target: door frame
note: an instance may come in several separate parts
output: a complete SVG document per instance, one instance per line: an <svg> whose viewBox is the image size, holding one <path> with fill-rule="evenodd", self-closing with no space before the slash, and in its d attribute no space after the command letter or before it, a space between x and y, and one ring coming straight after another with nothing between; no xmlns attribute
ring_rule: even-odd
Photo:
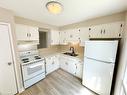
<svg viewBox="0 0 127 95"><path fill-rule="evenodd" d="M10 23L0 22L0 25L4 25L8 26L8 29L9 39L11 51L12 59L13 63L12 61L13 65L14 71L16 86L16 93L18 93L18 73L16 68L17 66L16 61L16 57L14 49L13 37L12 34L13 36L12 31L11 24Z"/></svg>

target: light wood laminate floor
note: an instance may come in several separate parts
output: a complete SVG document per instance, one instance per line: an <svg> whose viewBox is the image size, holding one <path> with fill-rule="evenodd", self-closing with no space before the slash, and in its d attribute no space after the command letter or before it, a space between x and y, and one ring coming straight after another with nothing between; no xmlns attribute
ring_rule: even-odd
<svg viewBox="0 0 127 95"><path fill-rule="evenodd" d="M31 87L25 90L23 93L19 94L20 95L97 95L95 94L94 94L88 90L83 86L81 84L81 80L64 71L60 69L50 74L44 79L39 82Z"/></svg>

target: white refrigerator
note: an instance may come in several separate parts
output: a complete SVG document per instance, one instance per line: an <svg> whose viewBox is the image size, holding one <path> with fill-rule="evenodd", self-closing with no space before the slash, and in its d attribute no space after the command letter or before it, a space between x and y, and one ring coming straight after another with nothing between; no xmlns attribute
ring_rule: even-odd
<svg viewBox="0 0 127 95"><path fill-rule="evenodd" d="M112 81L114 68L115 64L116 54L117 54L118 42L117 40L113 41L86 41L85 43L84 60L83 75L82 84L93 91L101 95L110 95Z"/></svg>

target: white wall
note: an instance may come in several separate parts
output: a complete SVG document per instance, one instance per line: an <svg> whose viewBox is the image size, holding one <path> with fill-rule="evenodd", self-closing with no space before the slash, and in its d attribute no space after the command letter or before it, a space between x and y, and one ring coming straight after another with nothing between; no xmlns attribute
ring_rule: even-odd
<svg viewBox="0 0 127 95"><path fill-rule="evenodd" d="M121 49L120 53L121 51L120 55L120 59L118 71L117 78L116 82L115 91L114 95L119 95L121 86L122 84L124 74L126 65L127 65L127 14L126 12L126 17L125 21L126 25L125 26L125 31L124 29L125 33L124 31L124 36L122 40L121 41L121 45L120 43L121 47L120 49Z"/></svg>
<svg viewBox="0 0 127 95"><path fill-rule="evenodd" d="M114 14L101 17L91 19L79 22L78 23L74 23L72 24L59 27L60 30L65 30L74 28L85 27L89 27L95 25L103 24L108 23L119 21L124 21L125 19L125 12L120 12L122 13L118 13Z"/></svg>

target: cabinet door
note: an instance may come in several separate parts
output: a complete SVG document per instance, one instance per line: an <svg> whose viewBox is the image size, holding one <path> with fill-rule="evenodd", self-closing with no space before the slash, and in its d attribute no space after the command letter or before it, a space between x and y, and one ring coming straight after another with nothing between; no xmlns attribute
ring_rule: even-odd
<svg viewBox="0 0 127 95"><path fill-rule="evenodd" d="M52 64L52 58L46 58L46 74L48 74L52 72L53 71L52 68L53 70L52 66L53 62Z"/></svg>
<svg viewBox="0 0 127 95"><path fill-rule="evenodd" d="M54 64L53 65L53 71L57 70L59 67L59 57L58 56L54 56L53 59Z"/></svg>
<svg viewBox="0 0 127 95"><path fill-rule="evenodd" d="M65 31L61 31L60 34L60 44L63 45L67 45L67 35L66 37L67 33L66 35L67 32Z"/></svg>
<svg viewBox="0 0 127 95"><path fill-rule="evenodd" d="M78 43L77 42L79 43L80 41L80 29L75 29L72 31L73 39L72 37L72 42Z"/></svg>
<svg viewBox="0 0 127 95"><path fill-rule="evenodd" d="M16 24L16 32L17 40L20 41L25 41L29 40L29 36L28 27L26 25Z"/></svg>
<svg viewBox="0 0 127 95"><path fill-rule="evenodd" d="M80 38L79 40L79 29L71 29L67 30L67 36L66 34L67 40L67 42L71 43L75 43L79 42Z"/></svg>
<svg viewBox="0 0 127 95"><path fill-rule="evenodd" d="M103 25L99 25L91 27L89 29L89 38L103 38Z"/></svg>
<svg viewBox="0 0 127 95"><path fill-rule="evenodd" d="M67 70L70 74L75 75L76 73L76 65L75 61L71 60L68 60L68 70Z"/></svg>
<svg viewBox="0 0 127 95"><path fill-rule="evenodd" d="M28 28L30 40L34 40L32 41L36 40L34 41L39 41L39 34L38 27L34 27L28 26Z"/></svg>
<svg viewBox="0 0 127 95"><path fill-rule="evenodd" d="M81 62L77 62L79 63L76 63L76 77L80 78L81 80L82 78L83 68L83 64Z"/></svg>
<svg viewBox="0 0 127 95"><path fill-rule="evenodd" d="M121 38L123 33L123 29L124 23L122 22L117 22L113 23L105 24L103 25L104 29L103 31L104 37L105 38Z"/></svg>
<svg viewBox="0 0 127 95"><path fill-rule="evenodd" d="M87 28L80 28L79 31L79 36L80 42L80 46L84 46L85 41L89 40L89 28L85 27Z"/></svg>
<svg viewBox="0 0 127 95"><path fill-rule="evenodd" d="M61 42L59 41L60 35L58 30L51 30L51 45L57 45Z"/></svg>
<svg viewBox="0 0 127 95"><path fill-rule="evenodd" d="M66 71L68 71L68 64L69 64L66 58L62 57L61 56L59 60L60 64L60 68Z"/></svg>

